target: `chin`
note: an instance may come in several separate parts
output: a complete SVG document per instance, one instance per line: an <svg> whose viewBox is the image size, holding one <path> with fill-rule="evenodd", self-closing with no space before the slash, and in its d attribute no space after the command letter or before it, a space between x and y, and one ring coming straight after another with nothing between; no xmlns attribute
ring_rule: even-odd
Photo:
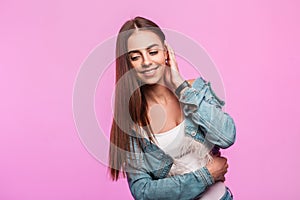
<svg viewBox="0 0 300 200"><path fill-rule="evenodd" d="M148 78L150 79L140 78L140 80L141 80L143 84L149 85L153 85L159 83L160 82L160 78L155 78L157 77L153 78Z"/></svg>
<svg viewBox="0 0 300 200"><path fill-rule="evenodd" d="M158 75L154 77L148 78L143 77L139 77L139 78L142 82L144 84L150 85L159 84L163 84L164 80L163 82L164 77L163 74L162 75Z"/></svg>

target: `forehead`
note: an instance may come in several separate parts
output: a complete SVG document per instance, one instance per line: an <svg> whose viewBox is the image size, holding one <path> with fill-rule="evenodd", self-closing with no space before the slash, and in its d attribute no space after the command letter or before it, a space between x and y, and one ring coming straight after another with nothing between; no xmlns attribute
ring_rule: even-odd
<svg viewBox="0 0 300 200"><path fill-rule="evenodd" d="M156 44L158 44L161 48L162 46L162 44L160 38L154 33L150 31L141 30L137 30L128 38L127 45L128 52L130 51L142 49L145 49L151 45Z"/></svg>

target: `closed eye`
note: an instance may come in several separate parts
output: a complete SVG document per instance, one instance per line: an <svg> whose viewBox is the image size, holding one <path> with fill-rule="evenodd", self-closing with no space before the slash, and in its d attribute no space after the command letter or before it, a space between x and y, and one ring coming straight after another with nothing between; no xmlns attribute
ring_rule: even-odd
<svg viewBox="0 0 300 200"><path fill-rule="evenodd" d="M152 51L148 54L153 55L155 55L159 52L157 51Z"/></svg>
<svg viewBox="0 0 300 200"><path fill-rule="evenodd" d="M129 58L133 61L139 60L137 59L141 56L133 56Z"/></svg>

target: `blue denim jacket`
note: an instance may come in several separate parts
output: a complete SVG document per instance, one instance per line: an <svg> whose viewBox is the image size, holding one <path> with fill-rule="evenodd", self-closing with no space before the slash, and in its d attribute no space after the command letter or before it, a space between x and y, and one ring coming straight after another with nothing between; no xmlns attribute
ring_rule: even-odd
<svg viewBox="0 0 300 200"><path fill-rule="evenodd" d="M201 168L195 171L181 175L167 176L173 163L173 159L155 144L151 142L145 137L134 137L131 144L134 149L135 157L128 156L129 161L125 167L127 179L131 192L134 198L139 200L148 199L195 199L205 191L207 187L213 184L214 180L206 167ZM184 90L179 99L185 116L185 133L199 142L203 142L207 140L212 143L218 148L227 148L235 142L236 129L233 119L226 113L222 111L222 107L225 103L216 96L211 87L209 82L206 82L203 78L199 77L194 82L191 87ZM228 190L222 199L231 199ZM137 148L137 143L139 143L141 148Z"/></svg>

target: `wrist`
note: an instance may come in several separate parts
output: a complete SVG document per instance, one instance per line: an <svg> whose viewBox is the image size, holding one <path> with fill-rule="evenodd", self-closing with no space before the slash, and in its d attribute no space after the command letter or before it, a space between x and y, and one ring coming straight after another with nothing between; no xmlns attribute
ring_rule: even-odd
<svg viewBox="0 0 300 200"><path fill-rule="evenodd" d="M179 85L180 87L180 83L181 84L186 80L182 78L181 75L177 75L179 76L175 76L171 79L173 80L171 81L175 91L176 87L177 89Z"/></svg>
<svg viewBox="0 0 300 200"><path fill-rule="evenodd" d="M210 172L207 167L205 167L205 166L200 169L202 171L205 178L209 186L210 185L212 184L215 183L215 179L214 178Z"/></svg>
<svg viewBox="0 0 300 200"><path fill-rule="evenodd" d="M173 83L174 88L175 90L186 80L183 79L181 79Z"/></svg>
<svg viewBox="0 0 300 200"><path fill-rule="evenodd" d="M210 176L212 181L215 182L216 180L217 179L213 169L208 165L204 167L207 171L207 172Z"/></svg>
<svg viewBox="0 0 300 200"><path fill-rule="evenodd" d="M185 80L183 81L179 84L177 86L175 90L175 93L177 96L179 98L183 91L189 87L190 87L190 84Z"/></svg>

